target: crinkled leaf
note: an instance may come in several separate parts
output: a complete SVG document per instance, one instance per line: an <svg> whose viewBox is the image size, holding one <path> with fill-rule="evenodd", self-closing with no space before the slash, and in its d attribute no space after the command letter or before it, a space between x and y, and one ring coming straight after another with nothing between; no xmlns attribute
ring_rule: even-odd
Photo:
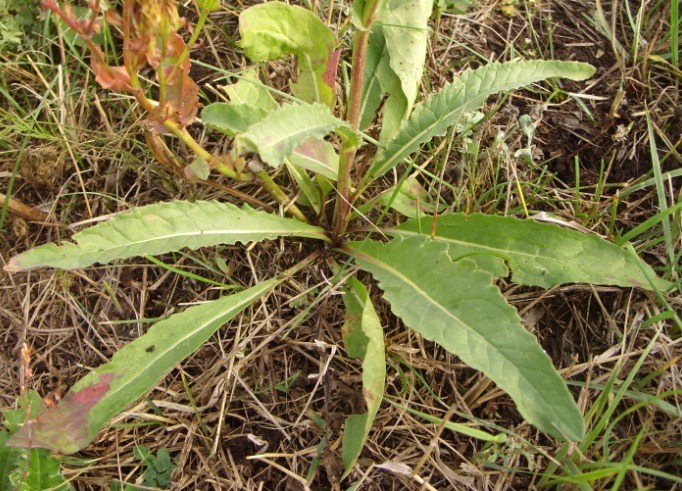
<svg viewBox="0 0 682 491"><path fill-rule="evenodd" d="M34 421L28 423L8 440L10 446L46 448L64 454L73 453L86 446L107 422L154 387L171 369L205 343L215 331L259 298L267 294L282 280L274 278L238 293L226 296L212 302L191 307L156 324L144 335L128 344L114 355L111 361L97 368L77 382L54 409L47 409Z"/></svg>
<svg viewBox="0 0 682 491"><path fill-rule="evenodd" d="M155 128L161 132L167 130L162 124L166 119L171 119L184 126L194 122L199 106L199 88L189 75L190 69L190 58L184 54L188 47L180 35L175 32L168 39L169 57L163 69L166 78L164 82L166 86L165 95L165 103L157 108L149 114L149 120L155 123Z"/></svg>
<svg viewBox="0 0 682 491"><path fill-rule="evenodd" d="M343 330L344 345L349 356L362 359L362 378L363 394L367 408L366 412L349 416L346 421L343 435L342 454L345 471L344 477L350 473L361 452L368 437L383 397L386 372L384 334L381 323L363 284L355 278L350 278L343 298L346 309L346 318Z"/></svg>
<svg viewBox="0 0 682 491"><path fill-rule="evenodd" d="M515 309L508 305L500 291L494 286L492 274L477 268L476 263L465 258L453 262L448 255L448 245L423 236L406 239L397 238L386 244L370 241L351 244L357 263L377 279L394 313L410 327L432 341L436 342L474 368L480 370L511 396L523 418L541 430L559 439L580 440L584 432L582 416L565 384L534 336L525 329Z"/></svg>
<svg viewBox="0 0 682 491"><path fill-rule="evenodd" d="M16 271L45 266L67 269L84 268L97 262L104 263L117 259L166 253L186 248L192 249L219 244L242 244L285 236L307 237L328 240L321 228L246 207L240 208L228 203L175 201L136 208L131 212L121 214L74 235L74 243L65 243L60 246L50 244L38 247L13 257L5 267L6 271Z"/></svg>
<svg viewBox="0 0 682 491"><path fill-rule="evenodd" d="M651 289L642 268L650 277L655 279L657 288L664 290L670 285L667 281L657 278L652 268L625 250L593 234L588 234L546 223L530 220L520 220L516 218L475 214L467 216L463 214L449 214L438 217L434 237L436 241L448 244L450 255L454 258L464 256L472 257L493 256L506 261L512 271L512 280L517 283L548 288L559 284L579 282ZM426 217L420 220L412 220L384 233L406 237L420 234L431 235L433 219Z"/></svg>
<svg viewBox="0 0 682 491"><path fill-rule="evenodd" d="M294 104L284 106L270 113L261 121L253 125L244 133L238 136L237 141L244 149L258 153L263 161L274 167L281 165L284 161L295 149L311 138L321 139L329 133L344 125L342 121L334 117L326 106L319 104Z"/></svg>
<svg viewBox="0 0 682 491"><path fill-rule="evenodd" d="M336 38L333 32L309 10L279 2L269 2L251 7L243 11L239 18L239 27L241 38L241 44L247 57L254 61L266 61L284 58L292 54L296 56L301 73L299 83L292 86L295 94L307 102L319 102L331 106L334 98L333 87L325 82L325 73L336 48Z"/></svg>
<svg viewBox="0 0 682 491"><path fill-rule="evenodd" d="M456 79L431 96L424 102L416 106L410 117L401 128L399 132L380 154L370 170L369 177L374 179L393 168L418 149L420 145L435 137L444 135L449 127L456 123L464 113L474 111L481 107L489 96L502 91L511 90L551 77L563 77L575 80L585 79L594 73L594 68L584 63L552 61L520 61L522 62L493 63L474 70L466 70Z"/></svg>

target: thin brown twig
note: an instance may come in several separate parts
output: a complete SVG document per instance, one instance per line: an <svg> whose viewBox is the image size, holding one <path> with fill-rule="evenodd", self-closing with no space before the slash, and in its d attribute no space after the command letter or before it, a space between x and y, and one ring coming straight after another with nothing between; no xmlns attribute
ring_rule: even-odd
<svg viewBox="0 0 682 491"><path fill-rule="evenodd" d="M38 222L45 222L48 220L49 214L36 209L23 203L15 198L6 196L5 194L0 193L0 207L7 206L8 211L26 220Z"/></svg>

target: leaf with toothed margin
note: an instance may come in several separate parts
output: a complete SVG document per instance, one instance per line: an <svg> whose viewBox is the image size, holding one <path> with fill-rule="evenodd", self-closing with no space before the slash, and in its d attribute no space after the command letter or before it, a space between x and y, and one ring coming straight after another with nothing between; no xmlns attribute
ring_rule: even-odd
<svg viewBox="0 0 682 491"><path fill-rule="evenodd" d="M400 128L396 135L378 155L368 174L368 180L379 177L398 165L419 148L419 146L437 136L441 136L466 113L479 109L488 97L499 92L516 89L552 77L562 77L574 80L582 80L591 76L596 69L587 64L575 62L547 61L523 61L519 62L494 63L472 70L466 70L452 82L448 84L415 107L409 118Z"/></svg>
<svg viewBox="0 0 682 491"><path fill-rule="evenodd" d="M532 220L520 220L516 218L478 214L454 213L437 217L435 229L432 233L434 218L428 217L418 220L410 220L399 226L383 231L389 235L407 237L418 235L433 236L433 240L449 245L449 254L454 257L466 256L476 261L496 259L507 263L512 272L512 280L516 283L547 288L566 283L589 283L653 289L647 278L651 278L654 288L668 290L670 283L658 277L650 266L626 250L595 235ZM503 271L496 276L506 276Z"/></svg>
<svg viewBox="0 0 682 491"><path fill-rule="evenodd" d="M493 283L493 277L489 272L479 269L474 261L464 258L454 261L448 256L448 244L433 241L427 236L418 236L405 239L397 238L386 244L369 241L348 244L359 267L371 273L378 282L394 314L403 320L407 326L459 357L470 366L481 371L511 396L521 414L528 422L557 439L579 441L584 435L583 418L564 382L533 335L525 329L516 310L508 304L499 290Z"/></svg>
<svg viewBox="0 0 682 491"><path fill-rule="evenodd" d="M111 361L97 368L77 382L54 409L46 409L35 419L27 423L7 441L7 446L46 448L58 453L69 454L84 448L110 420L149 391L175 366L205 343L215 331L258 299L270 292L284 278L273 278L241 292L207 303L191 307L152 326L147 333L126 345L114 355Z"/></svg>
<svg viewBox="0 0 682 491"><path fill-rule="evenodd" d="M200 201L194 202L175 201L136 208L130 212L117 215L110 219L73 235L74 243L65 243L60 246L50 244L38 247L13 257L5 267L5 271L20 271L46 266L68 269L83 268L98 262L104 263L117 259L179 251L183 248L195 249L205 246L254 242L285 236L307 237L328 241L322 228L247 207L240 208L228 203Z"/></svg>

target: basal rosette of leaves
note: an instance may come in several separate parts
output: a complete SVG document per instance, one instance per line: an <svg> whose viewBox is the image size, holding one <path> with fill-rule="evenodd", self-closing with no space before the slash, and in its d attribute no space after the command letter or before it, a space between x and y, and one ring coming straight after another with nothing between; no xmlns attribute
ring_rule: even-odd
<svg viewBox="0 0 682 491"><path fill-rule="evenodd" d="M639 258L600 237L544 223L507 217L452 213L409 220L358 240L348 241L347 226L354 217L350 210L367 205L362 191L385 172L402 170L401 165L425 143L449 131L465 113L480 109L489 96L554 77L583 80L595 73L591 66L576 62L534 61L494 63L467 70L421 102L415 102L422 75L424 49L432 2L373 1L354 1L352 24L357 27L351 55L351 82L344 115L336 113L329 73L336 70L337 36L310 11L274 1L246 9L240 16L241 47L255 63L293 56L297 59L300 77L289 84L296 100L274 96L255 70L248 70L237 82L224 88L230 101L208 105L201 113L203 124L232 138L232 158L256 156L270 168L286 167L304 199L298 202L309 211L309 223L227 203L177 201L146 206L117 216L74 235L71 243L43 245L12 258L5 269L12 272L41 267L84 268L96 263L223 244L248 244L283 238L319 244L316 251L287 272L214 301L189 308L160 322L74 385L56 409L48 410L9 438L7 445L44 447L60 453L76 452L92 441L108 421L155 386L169 370L255 301L268 295L286 278L312 265L323 267L334 261L330 278L345 264L370 273L377 285L351 277L345 284L343 341L350 356L361 361L366 413L348 418L343 439L345 475L352 473L382 402L386 370L382 325L371 292L379 288L394 314L409 327L484 373L509 395L526 421L557 440L580 441L584 434L583 416L557 370L495 284L496 279L509 277L519 284L548 288L559 284L585 282L662 291L670 286ZM382 142L370 161L357 165L357 150L372 143L360 130L380 118L392 127L382 132ZM346 205L335 208L332 219L318 222L338 224L333 230L314 224L316 217L330 213L326 206L336 189ZM411 45L419 45L419 57L406 55ZM480 430L476 438L499 438ZM382 114L376 101L387 96ZM419 31L413 36L400 36L402 30ZM368 169L359 176L347 169ZM331 244L334 260L325 256Z"/></svg>

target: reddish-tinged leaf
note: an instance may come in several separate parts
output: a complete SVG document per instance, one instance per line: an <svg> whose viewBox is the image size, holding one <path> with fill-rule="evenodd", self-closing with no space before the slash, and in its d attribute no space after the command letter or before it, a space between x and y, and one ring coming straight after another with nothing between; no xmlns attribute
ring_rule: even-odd
<svg viewBox="0 0 682 491"><path fill-rule="evenodd" d="M199 106L199 88L189 76L190 66L189 56L183 56L187 46L180 35L173 33L169 38L169 43L168 47L169 53L164 70L166 89L166 97L163 107L160 107L150 115L149 119L155 124L155 129L160 132L164 132L163 122L169 119L174 121L183 126L190 124L195 120Z"/></svg>
<svg viewBox="0 0 682 491"><path fill-rule="evenodd" d="M322 78L326 85L334 92L336 76L339 62L341 51L340 49L336 49L327 61L327 66Z"/></svg>
<svg viewBox="0 0 682 491"><path fill-rule="evenodd" d="M134 90L130 83L130 78L128 73L124 67L114 67L98 61L103 58L103 54L100 49L101 58L93 53L91 61L91 66L96 78L96 80L103 88L121 92L133 92Z"/></svg>
<svg viewBox="0 0 682 491"><path fill-rule="evenodd" d="M69 392L54 409L45 409L36 419L28 421L25 425L6 442L6 446L47 448L55 452L70 453L74 452L86 445L93 438L89 431L88 417L88 411L101 400L110 388L110 385L114 378L113 374L107 373L100 375L98 382L76 391Z"/></svg>

